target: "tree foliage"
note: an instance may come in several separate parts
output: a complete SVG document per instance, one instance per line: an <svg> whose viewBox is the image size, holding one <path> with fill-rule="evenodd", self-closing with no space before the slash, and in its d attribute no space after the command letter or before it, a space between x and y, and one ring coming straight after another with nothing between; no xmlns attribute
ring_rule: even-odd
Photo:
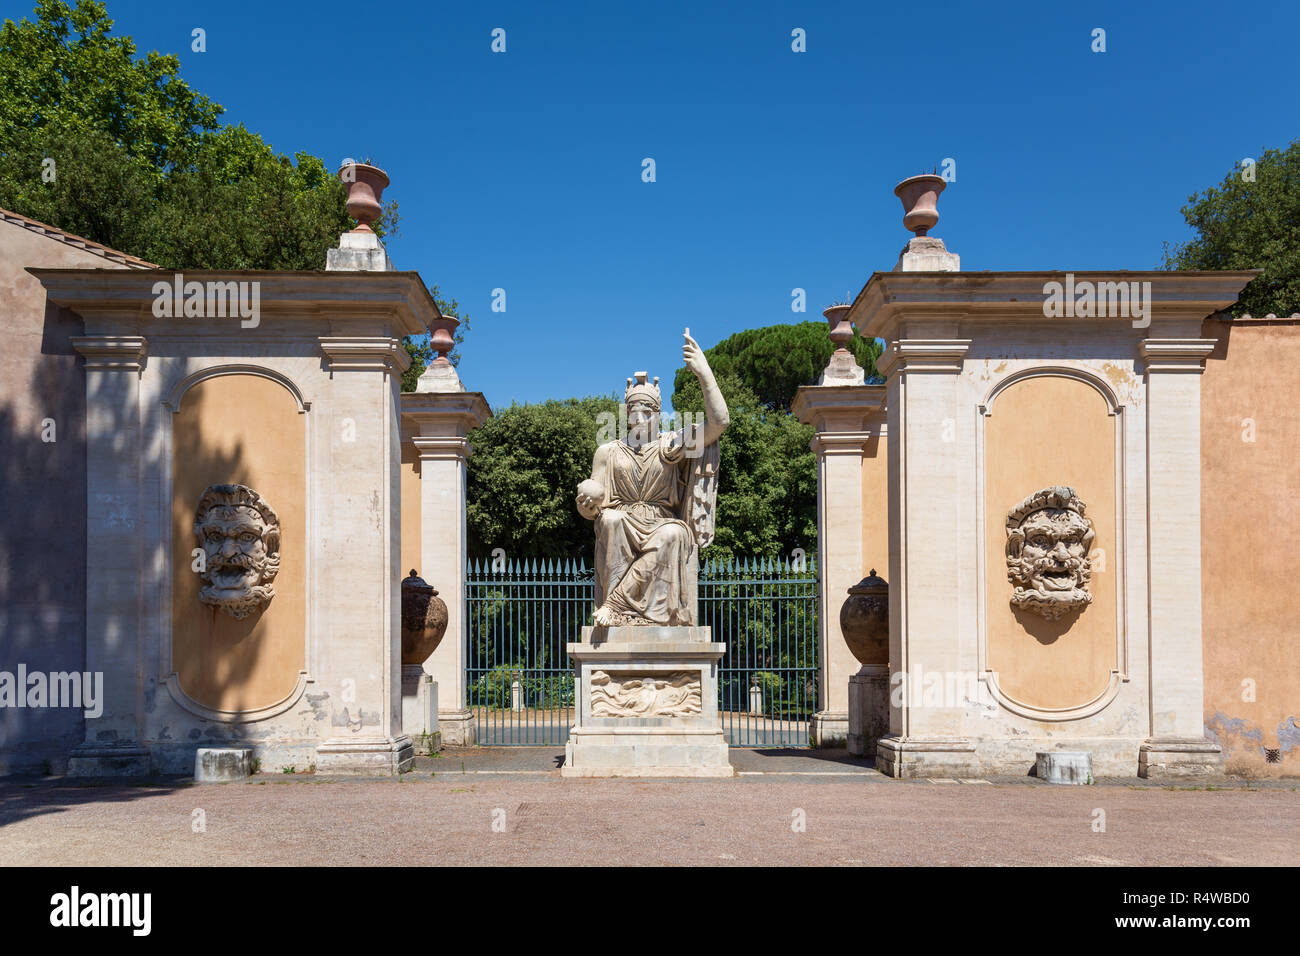
<svg viewBox="0 0 1300 956"><path fill-rule="evenodd" d="M797 547L814 554L817 540L816 513L817 480L815 459L809 446L814 430L800 423L785 409L771 409L733 368L715 373L727 404L731 423L720 439L720 468L715 541L702 558L724 560L732 557L787 556ZM698 381L688 372L684 382L679 371L677 380L683 384L673 395L674 410L698 415L704 408ZM706 350L712 366L712 350Z"/></svg>
<svg viewBox="0 0 1300 956"><path fill-rule="evenodd" d="M470 554L486 558L494 548L503 548L510 557L573 557L583 554L590 565L595 544L591 523L579 516L574 503L576 484L589 476L601 424L598 418L601 412L617 414L619 403L614 397L589 397L510 406L502 409L469 436L474 451L468 467L467 512Z"/></svg>
<svg viewBox="0 0 1300 956"><path fill-rule="evenodd" d="M768 408L789 410L798 386L815 384L834 350L826 322L807 321L800 323L775 325L737 332L707 351L710 364L717 376L735 375ZM848 345L870 381L876 374L875 361L881 350L878 342L855 335ZM691 373L684 367L677 371L674 381L674 407L678 407L676 395L689 396L693 387L698 388Z"/></svg>
<svg viewBox="0 0 1300 956"><path fill-rule="evenodd" d="M132 38L112 35L113 24L103 3L83 0L74 6L62 0L38 0L35 20L7 21L0 28L0 206L175 270L320 270L340 234L354 225L345 208L347 190L322 159L305 152L283 155L241 124L221 125L222 106L191 88L179 74L179 58L152 51L139 57ZM402 382L410 389L430 358L426 336L404 343L414 360ZM399 220L397 203L389 200L374 227L379 236L395 237ZM436 286L433 293L443 313L457 314L458 303L439 300ZM469 322L463 314L458 343Z"/></svg>
<svg viewBox="0 0 1300 956"><path fill-rule="evenodd" d="M1265 149L1253 168L1254 181L1250 181L1244 167L1228 173L1219 185L1191 196L1181 212L1197 236L1188 242L1165 246L1165 269L1260 269L1264 271L1243 290L1232 314L1262 317L1270 313L1285 317L1300 310L1300 139L1283 150Z"/></svg>

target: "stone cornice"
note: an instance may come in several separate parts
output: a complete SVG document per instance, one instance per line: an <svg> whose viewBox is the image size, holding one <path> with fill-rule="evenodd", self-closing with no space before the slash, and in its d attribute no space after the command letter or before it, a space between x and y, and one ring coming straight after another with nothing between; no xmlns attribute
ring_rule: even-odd
<svg viewBox="0 0 1300 956"><path fill-rule="evenodd" d="M70 341L74 349L85 357L85 369L108 369L140 372L145 366L148 347L147 339L141 336L109 335L71 336Z"/></svg>
<svg viewBox="0 0 1300 956"><path fill-rule="evenodd" d="M400 376L411 364L411 358L398 339L386 336L320 336L317 340L326 356L327 367L332 371L353 370L386 371Z"/></svg>
<svg viewBox="0 0 1300 956"><path fill-rule="evenodd" d="M391 321L396 335L427 334L431 322L442 315L417 272L233 271L182 270L185 281L214 282L258 282L260 319L278 318L341 321ZM160 318L153 316L154 284L174 281L175 271L151 269L28 269L44 285L48 299L77 313L89 323L128 323L140 328L228 330L239 318ZM257 334L246 329L243 334Z"/></svg>
<svg viewBox="0 0 1300 956"><path fill-rule="evenodd" d="M421 460L451 460L468 461L472 453L472 447L465 437L451 436L435 436L415 435L410 440L417 450Z"/></svg>
<svg viewBox="0 0 1300 956"><path fill-rule="evenodd" d="M867 427L867 423L874 419L883 426L885 415L885 385L815 385L799 387L790 410L801 423L812 425L820 432L860 431Z"/></svg>
<svg viewBox="0 0 1300 956"><path fill-rule="evenodd" d="M867 443L880 436L881 432L856 431L858 432L820 432L812 437L810 449L819 457L838 455L850 455L860 457L864 454Z"/></svg>
<svg viewBox="0 0 1300 956"><path fill-rule="evenodd" d="M1044 287L1049 282L1065 283L1066 271L1035 272L875 272L855 300L848 317L866 337L890 338L899 321L921 317L929 319L960 318L983 321L1057 323L1109 323L1128 319L1098 318L1050 318L1043 315ZM1204 317L1233 305L1242 289L1259 273L1254 270L1233 271L1074 271L1075 282L1150 282L1153 318Z"/></svg>
<svg viewBox="0 0 1300 956"><path fill-rule="evenodd" d="M1153 371L1192 371L1199 372L1204 370L1205 362L1213 352L1218 343L1218 339L1186 338L1146 338L1139 343L1139 353L1149 369Z"/></svg>
<svg viewBox="0 0 1300 956"><path fill-rule="evenodd" d="M492 414L483 393L466 391L462 392L406 392L401 395L401 418L404 426L409 427L415 434L431 437L464 436L467 432L483 424Z"/></svg>
<svg viewBox="0 0 1300 956"><path fill-rule="evenodd" d="M890 342L876 363L878 372L887 378L899 370L910 372L934 372L955 373L961 370L963 361L972 341L968 339L898 339Z"/></svg>

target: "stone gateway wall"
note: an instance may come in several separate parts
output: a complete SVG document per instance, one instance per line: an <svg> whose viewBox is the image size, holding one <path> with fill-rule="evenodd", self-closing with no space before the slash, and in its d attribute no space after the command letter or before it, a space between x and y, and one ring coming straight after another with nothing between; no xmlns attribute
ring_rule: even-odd
<svg viewBox="0 0 1300 956"><path fill-rule="evenodd" d="M86 499L85 373L69 339L82 333L82 321L75 313L48 301L44 287L25 267L76 268L129 268L127 257L106 258L106 250L93 244L73 245L57 230L38 231L40 225L0 210L0 309L4 338L0 353L0 499L5 505L0 537L0 671L14 672L19 664L44 673L76 672L85 669ZM83 711L72 707L18 708L0 708L0 774L38 770L46 763L57 772L66 766L66 753L84 737Z"/></svg>
<svg viewBox="0 0 1300 956"><path fill-rule="evenodd" d="M1296 403L1300 390L1300 316L1276 320L1205 321L1203 336L1219 340L1204 373L1202 407L1202 560L1206 730L1224 747L1226 772L1269 776L1300 775L1300 597L1292 552L1300 536L1300 418Z"/></svg>

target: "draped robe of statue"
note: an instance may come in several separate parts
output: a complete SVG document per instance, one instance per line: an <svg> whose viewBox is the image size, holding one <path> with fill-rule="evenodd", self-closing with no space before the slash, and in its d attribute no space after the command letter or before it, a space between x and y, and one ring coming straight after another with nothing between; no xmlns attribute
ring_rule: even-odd
<svg viewBox="0 0 1300 956"><path fill-rule="evenodd" d="M663 434L637 449L622 440L609 442L599 448L591 475L605 487L608 498L595 521L595 606L607 605L618 616L616 623L688 626L697 624L698 552L713 541L719 454L717 441L700 448L688 430Z"/></svg>

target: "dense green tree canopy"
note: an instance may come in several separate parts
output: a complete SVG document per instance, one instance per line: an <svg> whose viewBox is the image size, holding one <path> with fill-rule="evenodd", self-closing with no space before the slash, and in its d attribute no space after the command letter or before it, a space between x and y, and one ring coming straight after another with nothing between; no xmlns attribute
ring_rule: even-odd
<svg viewBox="0 0 1300 956"><path fill-rule="evenodd" d="M826 321L807 321L799 323L775 325L737 332L707 351L710 364L720 381L722 376L734 374L767 408L788 410L799 386L815 384L834 350ZM864 369L869 381L876 373L874 361L881 351L879 343L855 335L848 346ZM674 381L674 407L678 407L677 395L688 397L696 386L693 376L683 367L677 371Z"/></svg>
<svg viewBox="0 0 1300 956"><path fill-rule="evenodd" d="M617 414L619 403L614 397L591 397L522 405L516 404L498 411L469 437L474 451L468 467L467 510L470 555L488 558L492 549L502 547L510 558L585 556L590 567L595 542L590 522L580 517L574 503L576 484L588 477L602 423L599 414Z"/></svg>
<svg viewBox="0 0 1300 956"><path fill-rule="evenodd" d="M0 206L172 269L323 269L327 251L353 223L345 210L346 190L323 160L306 152L284 156L242 125L221 125L222 106L191 88L179 75L179 58L154 52L139 56L131 38L112 35L113 24L103 3L82 0L74 6L62 0L38 0L34 20L6 21L0 28ZM416 361L404 380L413 385L428 358L426 341L407 344ZM381 235L396 236L397 204L389 200L375 230ZM438 302L442 311L457 315L455 303Z"/></svg>
<svg viewBox="0 0 1300 956"><path fill-rule="evenodd" d="M1300 139L1283 150L1265 149L1252 169L1244 165L1226 175L1220 184L1192 197L1181 211L1188 225L1197 232L1193 240L1172 246L1165 244L1165 269L1260 269L1264 272L1246 287L1233 311L1235 315L1249 314L1259 318L1271 313L1284 317L1300 311Z"/></svg>

